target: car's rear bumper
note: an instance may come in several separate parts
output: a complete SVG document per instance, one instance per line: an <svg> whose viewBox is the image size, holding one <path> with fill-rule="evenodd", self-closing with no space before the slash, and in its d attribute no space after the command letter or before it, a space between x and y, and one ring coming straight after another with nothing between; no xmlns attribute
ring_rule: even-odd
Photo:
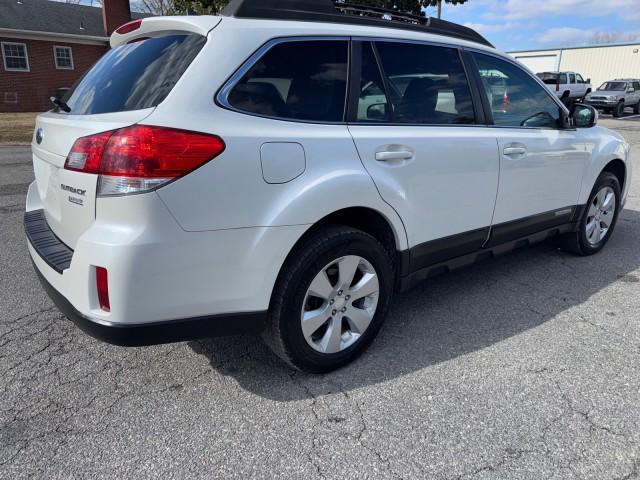
<svg viewBox="0 0 640 480"><path fill-rule="evenodd" d="M264 227L198 232L187 232L180 228L156 194L150 194L99 200L95 222L82 234L75 245L65 245L48 223L35 183L29 188L25 227L31 259L49 294L63 312L81 328L97 338L121 345L143 345L172 342L195 338L258 331L269 307L272 292L279 270L291 248L308 227L302 225L277 228ZM110 309L102 309L98 296L96 272L98 267L107 269Z"/></svg>
<svg viewBox="0 0 640 480"><path fill-rule="evenodd" d="M119 324L88 318L75 309L71 303L49 283L34 264L36 272L41 283L48 295L60 311L79 328L90 336L110 344L129 347L153 345L191 340L201 338L223 336L247 333L258 333L264 328L267 318L268 312L254 312L219 315L142 324Z"/></svg>

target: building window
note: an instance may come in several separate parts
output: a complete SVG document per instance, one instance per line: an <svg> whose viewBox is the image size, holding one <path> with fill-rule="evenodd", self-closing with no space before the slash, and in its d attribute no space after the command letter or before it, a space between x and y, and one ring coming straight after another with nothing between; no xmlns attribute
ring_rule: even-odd
<svg viewBox="0 0 640 480"><path fill-rule="evenodd" d="M57 69L67 69L71 70L74 68L73 64L73 60L72 51L71 47L59 46L53 46L54 52L55 65Z"/></svg>
<svg viewBox="0 0 640 480"><path fill-rule="evenodd" d="M4 92L4 103L9 104L17 104L18 102L18 96L17 92Z"/></svg>
<svg viewBox="0 0 640 480"><path fill-rule="evenodd" d="M10 71L22 71L29 72L29 65L26 45L22 43L2 42L1 44L5 70Z"/></svg>

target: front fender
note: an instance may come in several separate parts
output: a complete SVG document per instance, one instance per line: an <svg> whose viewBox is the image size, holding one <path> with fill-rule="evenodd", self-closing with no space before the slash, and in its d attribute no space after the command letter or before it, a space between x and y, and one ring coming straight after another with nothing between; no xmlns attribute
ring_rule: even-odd
<svg viewBox="0 0 640 480"><path fill-rule="evenodd" d="M595 127L582 132L585 138L588 136L589 140L585 140L585 147L590 153L590 157L586 166L583 178L579 200L580 205L586 204L595 183L599 175L610 162L616 160L622 160L626 166L625 184L623 188L623 193L622 204L626 199L629 189L632 172L632 163L629 158L630 147L623 137L612 131L603 127Z"/></svg>

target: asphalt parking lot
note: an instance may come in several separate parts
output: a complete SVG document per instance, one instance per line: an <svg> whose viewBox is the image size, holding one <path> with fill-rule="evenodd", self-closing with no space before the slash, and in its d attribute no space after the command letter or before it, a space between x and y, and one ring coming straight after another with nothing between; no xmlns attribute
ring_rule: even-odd
<svg viewBox="0 0 640 480"><path fill-rule="evenodd" d="M397 298L382 333L367 353L352 366L324 377L294 373L273 357L259 339L248 337L224 338L131 350L102 344L81 333L52 306L33 273L22 231L22 215L26 189L32 177L28 147L0 147L0 478L246 478L615 479L640 478L640 122L605 119L601 123L622 133L633 146L636 174L629 199L610 244L601 254L588 258L572 257L545 243L429 281Z"/></svg>

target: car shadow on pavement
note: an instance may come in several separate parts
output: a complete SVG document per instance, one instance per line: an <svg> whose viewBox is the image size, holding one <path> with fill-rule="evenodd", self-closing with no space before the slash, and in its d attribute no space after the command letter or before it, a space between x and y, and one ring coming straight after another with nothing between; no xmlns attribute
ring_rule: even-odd
<svg viewBox="0 0 640 480"><path fill-rule="evenodd" d="M640 236L640 211L626 210L621 214L615 233L607 246L600 254L590 257L578 257L562 252L549 242L523 249L425 282L407 293L396 296L384 326L377 339L363 356L351 365L327 375L308 375L292 370L272 354L259 338L246 336L208 339L188 343L194 351L207 357L212 367L220 373L234 378L242 388L261 396L279 401L293 401L339 391L346 392L370 385L382 383L486 348L541 326L550 320L561 322L579 322L579 316L562 313L580 304L615 282L638 282L640 278L633 272L640 267L640 251L637 247L637 240ZM523 351L545 348L533 335L523 340L533 343ZM603 308L598 314L602 319L616 314Z"/></svg>

